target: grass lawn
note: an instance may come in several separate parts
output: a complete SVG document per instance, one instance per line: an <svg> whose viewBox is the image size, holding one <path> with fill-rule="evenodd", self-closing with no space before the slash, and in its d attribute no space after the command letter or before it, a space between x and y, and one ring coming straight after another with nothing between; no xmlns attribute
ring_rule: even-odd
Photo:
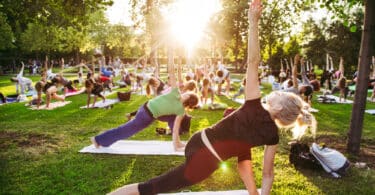
<svg viewBox="0 0 375 195"><path fill-rule="evenodd" d="M147 156L92 154L82 154L77 151L90 144L89 138L103 131L117 126L126 122L125 114L135 110L147 100L145 96L132 95L131 101L118 103L111 109L78 109L86 103L86 94L77 95L66 99L73 102L63 107L52 110L30 110L22 103L15 103L0 106L0 194L105 194L125 184L144 181L155 176L159 175L184 161L184 157L172 156ZM295 169L288 161L290 132L281 132L281 139L275 165L275 177L272 194L375 194L375 115L365 114L365 118L362 136L362 144L361 153L359 157L349 156L352 162L362 161L366 162L369 168L360 169L353 166L345 177L341 179L333 179L325 171L299 170ZM318 121L318 132L316 141L325 143L329 147L338 149L345 154L347 134L350 122L352 104L321 104L313 101L313 107L319 110L315 115ZM203 182L185 189L192 191L245 189L236 169L236 159L232 159L226 162L227 168L218 170L209 178ZM189 114L193 116L190 133L182 135L182 140L188 140L193 133L213 124L222 118L223 110L213 111L194 110ZM171 136L165 135L158 135L154 132L156 127L165 127L166 123L158 122L130 138L136 140L171 140ZM257 186L261 187L261 180L262 148L253 148L253 161L256 178ZM15 93L15 87L9 80L10 76L0 76L0 91L7 95ZM215 99L234 107L240 106L226 97L222 96ZM270 85L264 85L263 93L267 94L270 90ZM309 143L314 141L310 135L303 139ZM367 108L375 109L375 103L367 103ZM40 77L30 77L33 81L37 81ZM234 87L238 88L240 84L236 83ZM239 75L232 76L240 78Z"/></svg>

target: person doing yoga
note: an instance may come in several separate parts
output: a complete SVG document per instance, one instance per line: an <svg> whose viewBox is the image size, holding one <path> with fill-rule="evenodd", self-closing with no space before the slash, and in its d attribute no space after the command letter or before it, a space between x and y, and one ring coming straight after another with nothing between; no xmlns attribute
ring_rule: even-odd
<svg viewBox="0 0 375 195"><path fill-rule="evenodd" d="M173 137L172 135L174 149L177 151L184 151L185 144L180 141L179 132L181 122L185 114L185 109L192 109L196 107L199 101L198 97L195 93L191 92L180 93L177 85L173 67L169 67L169 82L172 88L170 92L151 99L139 108L135 117L135 118L120 126L107 131L90 139L96 147L103 146L107 147L119 140L127 138L144 129L150 125L155 120L165 121L164 118L173 119L175 121L167 121L173 132ZM174 114L177 117L169 117Z"/></svg>
<svg viewBox="0 0 375 195"><path fill-rule="evenodd" d="M35 88L37 92L37 106L38 110L42 101L42 93L44 92L46 96L46 108L49 108L50 103L52 99L58 100L59 101L63 101L65 100L65 96L59 95L57 94L58 90L58 87L59 83L57 78L56 80L56 74L55 77L49 77L53 79L52 80L48 80L47 78L49 73L47 72L49 71L48 68L47 61L46 59L45 66L44 71L43 71L41 76L41 80L39 81L35 84Z"/></svg>
<svg viewBox="0 0 375 195"><path fill-rule="evenodd" d="M312 122L314 118L306 109L304 101L296 94L286 92L276 91L268 95L265 108L261 103L261 96L258 79L258 66L260 62L260 51L258 33L258 22L261 14L262 8L260 0L254 0L251 4L248 12L249 20L249 33L248 62L246 76L247 83L245 87L246 101L241 107L214 125L193 135L188 142L185 149L185 162L179 166L162 175L144 182L126 185L109 194L145 195L163 193L180 189L198 183L209 177L219 166L220 161L226 160L233 157L237 157L238 161L238 172L250 195L258 194L252 169L251 152L250 148L258 146L265 146L263 165L262 194L270 194L274 178L274 162L277 145L279 141L278 126L288 126L294 124L296 129L304 129L310 124L316 124Z"/></svg>

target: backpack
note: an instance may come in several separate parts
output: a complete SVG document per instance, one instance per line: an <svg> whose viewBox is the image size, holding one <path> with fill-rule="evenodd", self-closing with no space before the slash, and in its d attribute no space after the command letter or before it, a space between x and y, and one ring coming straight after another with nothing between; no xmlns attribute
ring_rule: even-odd
<svg viewBox="0 0 375 195"><path fill-rule="evenodd" d="M350 163L344 155L338 151L334 149L329 148L325 146L319 146L318 144L314 143L313 143L310 149L311 154L315 156L315 157L320 163L324 170L329 173L335 178L339 178L346 174L346 173L350 167Z"/></svg>
<svg viewBox="0 0 375 195"><path fill-rule="evenodd" d="M316 170L322 169L322 168L319 162L310 152L309 146L308 145L304 143L295 142L291 144L291 145L289 157L289 162L295 166L297 168L302 168Z"/></svg>
<svg viewBox="0 0 375 195"><path fill-rule="evenodd" d="M130 91L128 92L117 92L117 96L120 102L121 101L129 101L131 96L131 92Z"/></svg>
<svg viewBox="0 0 375 195"><path fill-rule="evenodd" d="M318 97L317 101L321 103L337 103L335 99L329 97L322 95L324 96L318 96Z"/></svg>

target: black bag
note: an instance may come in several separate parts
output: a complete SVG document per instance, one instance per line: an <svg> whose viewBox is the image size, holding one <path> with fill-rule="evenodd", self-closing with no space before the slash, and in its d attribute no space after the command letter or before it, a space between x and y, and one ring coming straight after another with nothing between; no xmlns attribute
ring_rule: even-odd
<svg viewBox="0 0 375 195"><path fill-rule="evenodd" d="M129 101L131 96L131 92L117 92L117 94L119 101Z"/></svg>
<svg viewBox="0 0 375 195"><path fill-rule="evenodd" d="M289 157L289 162L295 166L297 168L303 168L316 170L318 169L322 169L322 168L318 160L312 155L310 151L310 147L306 144L304 143L294 142L296 143L292 143L291 146Z"/></svg>

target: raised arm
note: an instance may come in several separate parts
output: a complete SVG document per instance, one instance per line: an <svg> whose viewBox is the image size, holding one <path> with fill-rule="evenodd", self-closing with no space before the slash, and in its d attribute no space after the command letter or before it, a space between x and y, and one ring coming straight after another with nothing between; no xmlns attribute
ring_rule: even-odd
<svg viewBox="0 0 375 195"><path fill-rule="evenodd" d="M298 89L298 85L297 74L298 64L300 60L300 56L297 54L294 59L294 64L292 68L292 73L293 87L297 89Z"/></svg>
<svg viewBox="0 0 375 195"><path fill-rule="evenodd" d="M17 79L20 79L18 78L23 77L24 65L23 61L22 63L21 61L22 66L20 71L18 75L17 74Z"/></svg>
<svg viewBox="0 0 375 195"><path fill-rule="evenodd" d="M301 65L301 75L302 81L304 85L310 85L310 81L307 77L305 69L305 61L303 57L302 57L300 61Z"/></svg>
<svg viewBox="0 0 375 195"><path fill-rule="evenodd" d="M343 57L340 57L339 72L340 70L340 78L343 78L344 76L344 61Z"/></svg>
<svg viewBox="0 0 375 195"><path fill-rule="evenodd" d="M178 73L177 71L178 81L180 85L183 84L182 73L182 59L180 56L178 64L177 67L178 65L178 71L177 69Z"/></svg>
<svg viewBox="0 0 375 195"><path fill-rule="evenodd" d="M171 87L173 88L177 87L177 83L175 74L174 63L171 59L168 63L168 68L169 78L169 82L168 82Z"/></svg>
<svg viewBox="0 0 375 195"><path fill-rule="evenodd" d="M258 29L258 22L261 15L262 10L262 6L260 0L255 0L249 4L248 18L249 22L248 47L248 62L246 75L246 79L245 94L246 100L256 99L261 97L259 86L258 75L258 68L260 61L260 51Z"/></svg>

